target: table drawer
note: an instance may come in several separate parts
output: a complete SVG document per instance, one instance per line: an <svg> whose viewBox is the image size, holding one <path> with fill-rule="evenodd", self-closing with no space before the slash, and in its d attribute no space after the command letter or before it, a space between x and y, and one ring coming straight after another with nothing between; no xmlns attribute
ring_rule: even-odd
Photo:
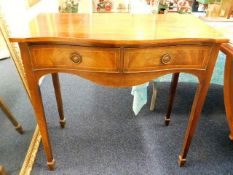
<svg viewBox="0 0 233 175"><path fill-rule="evenodd" d="M124 54L124 71L126 72L137 71L150 71L159 69L176 68L206 68L206 66L208 62L211 51L211 46L201 46L191 45L185 46L180 46L159 47L151 48L131 48L125 49Z"/></svg>
<svg viewBox="0 0 233 175"><path fill-rule="evenodd" d="M92 47L70 46L65 45L41 46L31 46L30 51L32 58L32 63L34 68L73 68L81 70L97 71L116 72L119 70L120 54L120 49L116 48L104 48Z"/></svg>

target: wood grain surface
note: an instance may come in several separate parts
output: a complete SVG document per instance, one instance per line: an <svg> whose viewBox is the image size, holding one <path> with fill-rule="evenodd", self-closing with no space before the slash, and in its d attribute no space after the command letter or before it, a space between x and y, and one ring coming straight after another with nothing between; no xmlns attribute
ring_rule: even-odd
<svg viewBox="0 0 233 175"><path fill-rule="evenodd" d="M109 44L113 46L116 45L131 45L168 43L183 42L192 42L195 38L195 42L211 42L218 43L227 42L227 39L214 29L210 27L199 19L192 15L170 14L162 15L164 14L101 14L97 13L93 14L60 14L52 13L50 14L41 14L30 22L30 24L25 24L28 30L23 30L22 33L13 31L10 37L10 41L15 42L37 42L50 41L55 42L55 41L85 44Z"/></svg>

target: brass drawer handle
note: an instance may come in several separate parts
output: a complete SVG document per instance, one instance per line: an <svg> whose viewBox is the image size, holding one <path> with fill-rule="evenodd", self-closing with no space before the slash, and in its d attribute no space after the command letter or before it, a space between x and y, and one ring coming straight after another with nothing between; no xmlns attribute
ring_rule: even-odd
<svg viewBox="0 0 233 175"><path fill-rule="evenodd" d="M164 54L161 58L161 63L167 65L165 64L169 64L170 63L172 58L171 57L169 54Z"/></svg>
<svg viewBox="0 0 233 175"><path fill-rule="evenodd" d="M76 53L72 53L70 58L74 63L79 64L82 62L82 56L80 54Z"/></svg>

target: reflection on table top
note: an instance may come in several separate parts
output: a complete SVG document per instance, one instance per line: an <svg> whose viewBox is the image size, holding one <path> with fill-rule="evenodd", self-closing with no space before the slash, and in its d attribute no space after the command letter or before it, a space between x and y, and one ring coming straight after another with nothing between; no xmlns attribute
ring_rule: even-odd
<svg viewBox="0 0 233 175"><path fill-rule="evenodd" d="M229 38L231 43L233 43L233 22L207 22L207 24L208 24L216 29L226 37Z"/></svg>
<svg viewBox="0 0 233 175"><path fill-rule="evenodd" d="M91 42L109 44L136 44L142 44L149 43L147 44L167 43L176 41L177 42L191 42L195 40L197 42L227 42L227 39L223 35L194 16L190 15L172 14L161 15L147 14L69 14L65 14L52 13L48 14L41 14L31 21L29 26L24 26L25 31L18 28L17 32L12 31L11 39L10 40L14 42L35 41L48 41Z"/></svg>
<svg viewBox="0 0 233 175"><path fill-rule="evenodd" d="M232 25L222 28L217 29L226 37L230 39L230 43L233 44L233 22L230 24Z"/></svg>

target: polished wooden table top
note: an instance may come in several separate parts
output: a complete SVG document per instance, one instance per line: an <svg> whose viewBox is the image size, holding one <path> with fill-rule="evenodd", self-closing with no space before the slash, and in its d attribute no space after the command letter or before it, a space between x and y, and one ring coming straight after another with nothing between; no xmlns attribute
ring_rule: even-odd
<svg viewBox="0 0 233 175"><path fill-rule="evenodd" d="M221 33L205 24L201 20L196 17L191 15L171 14L162 15L150 14L107 14L103 13L85 14L60 14L42 14L32 20L28 26L24 26L27 30L12 32L10 40L13 42L36 42L51 41L85 43L109 44L122 45L129 45L152 44L157 44L175 42L191 42L195 39L195 42L210 42L218 43L227 42L227 39Z"/></svg>
<svg viewBox="0 0 233 175"><path fill-rule="evenodd" d="M211 22L210 24L216 29L224 36L229 39L230 39L229 43L233 44L233 22Z"/></svg>

